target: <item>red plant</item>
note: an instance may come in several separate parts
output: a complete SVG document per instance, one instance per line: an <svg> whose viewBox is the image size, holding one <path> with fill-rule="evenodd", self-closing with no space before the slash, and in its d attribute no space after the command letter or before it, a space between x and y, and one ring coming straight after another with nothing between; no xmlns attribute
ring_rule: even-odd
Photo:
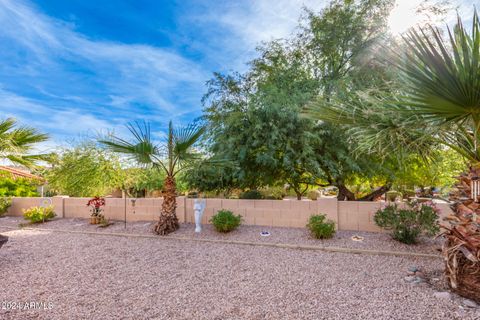
<svg viewBox="0 0 480 320"><path fill-rule="evenodd" d="M94 197L88 201L87 206L90 206L91 208L92 216L96 216L99 215L102 210L101 207L105 206L105 199L100 197Z"/></svg>

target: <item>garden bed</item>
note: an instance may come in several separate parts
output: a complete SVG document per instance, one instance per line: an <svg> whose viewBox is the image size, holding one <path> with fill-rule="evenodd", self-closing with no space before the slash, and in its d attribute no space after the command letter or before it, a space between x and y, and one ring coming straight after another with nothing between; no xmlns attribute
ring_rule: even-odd
<svg viewBox="0 0 480 320"><path fill-rule="evenodd" d="M265 243L278 243L296 245L317 245L335 247L372 250L393 251L401 251L434 254L440 255L439 250L442 244L443 239L420 238L419 244L413 245L406 245L392 239L388 234L384 233L345 231L338 231L333 239L323 240L312 239L306 228L292 228L251 226L243 225L236 230L229 233L219 233L215 231L212 225L203 225L203 230L199 234L194 232L195 225L186 223L188 224L181 224L180 229L170 235L177 237L188 237L204 239L226 240L256 242ZM67 230L78 230L101 232L112 232L146 234L153 234L152 229L155 223L151 222L135 222L127 223L127 227L125 230L123 221L117 221L112 225L106 228L99 228L94 225L90 225L88 219L79 219L56 219L45 224L35 225L28 225L28 227L49 228L53 228ZM21 217L7 217L0 220L0 232L2 226L18 227L19 223L26 223ZM260 236L260 233L265 230L269 231L271 235L267 237ZM355 235L363 237L363 241L355 241L351 239Z"/></svg>

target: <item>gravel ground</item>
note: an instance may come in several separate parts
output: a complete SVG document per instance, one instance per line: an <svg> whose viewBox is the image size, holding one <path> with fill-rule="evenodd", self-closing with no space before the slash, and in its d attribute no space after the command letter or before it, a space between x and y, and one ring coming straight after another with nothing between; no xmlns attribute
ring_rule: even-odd
<svg viewBox="0 0 480 320"><path fill-rule="evenodd" d="M416 252L434 254L440 254L442 239L422 238L418 244L414 245L406 245L392 239L388 234L384 233L342 231L338 231L333 239L323 240L313 239L309 234L306 228L293 228L271 227L249 226L240 226L237 230L224 234L216 232L212 225L204 225L202 233L198 234L194 232L195 224L182 224L179 230L170 235L180 237L244 241L311 245L317 245L360 249L381 250ZM123 221L118 221L106 228L100 228L94 225L90 225L88 219L56 219L45 224L33 225L28 225L28 227L37 227L42 228L100 232L113 232L147 234L152 234L154 223L144 222L127 223L127 227L125 230ZM18 227L19 223L25 223L22 217L5 217L0 219L0 231L2 226ZM361 242L352 240L351 237L355 235L365 238ZM264 237L260 236L260 232L266 230L272 234L268 237Z"/></svg>
<svg viewBox="0 0 480 320"><path fill-rule="evenodd" d="M203 242L117 237L102 235L69 234L31 230L6 231L1 226L0 231L10 237L10 241L0 250L0 319L410 319L480 319L480 309L463 306L461 299L454 295L443 298L427 283L412 284L404 280L409 268L416 266L426 271L441 270L443 266L441 259L344 254L324 252ZM26 301L45 302L47 310L5 310L6 302ZM75 221L54 221L42 226L63 228L67 225L75 226ZM145 224L131 224L129 232L149 230ZM0 219L0 226L9 224L11 218ZM252 228L242 228L248 238ZM274 233L291 230L274 228ZM106 229L114 232L118 224ZM188 233L189 226L179 231Z"/></svg>

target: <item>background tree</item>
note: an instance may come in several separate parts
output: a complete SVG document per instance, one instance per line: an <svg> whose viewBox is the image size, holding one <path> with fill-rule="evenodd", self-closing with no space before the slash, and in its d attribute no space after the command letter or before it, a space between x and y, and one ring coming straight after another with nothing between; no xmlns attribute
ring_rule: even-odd
<svg viewBox="0 0 480 320"><path fill-rule="evenodd" d="M236 169L228 180L235 187L253 189L268 185L282 185L287 183L293 188L300 199L309 186L334 184L340 189L339 199L355 200L355 196L346 185L353 175L384 175L383 184L370 195L361 199L369 200L386 191L390 185L390 172L383 170L375 156L354 154L352 145L343 128L337 128L326 123L319 123L301 116L300 111L304 105L319 94L328 100L343 99L348 91L377 86L389 74L378 64L373 64L367 50L372 47L386 30L385 18L392 1L333 1L328 7L318 14L307 11L301 23L301 31L290 39L283 41L273 41L259 48L259 57L250 63L251 69L243 75L234 74L225 76L218 74L209 82L209 89L204 99L206 120L208 125L208 145L210 153L217 157L227 158L236 162Z"/></svg>
<svg viewBox="0 0 480 320"><path fill-rule="evenodd" d="M147 196L148 192L157 191L162 190L165 178L165 173L154 168L145 168L131 167L124 169L124 177L122 185L120 188L128 193L137 197Z"/></svg>
<svg viewBox="0 0 480 320"><path fill-rule="evenodd" d="M448 197L449 192L452 190L456 182L456 178L462 173L466 165L465 159L455 151L451 149L439 149L433 151L429 161L426 161L416 154L412 154L408 157L395 175L394 189L401 192L408 193L418 188L422 196L432 196L431 189L435 187L439 193L444 197Z"/></svg>
<svg viewBox="0 0 480 320"><path fill-rule="evenodd" d="M204 127L193 124L187 127L178 129L173 128L172 122L170 122L167 134L167 141L162 145L156 144L152 139L149 125L145 123L142 125L138 123L132 124L127 126L133 137L131 142L112 135L109 139L100 141L103 144L111 151L123 154L130 157L138 163L145 166L151 167L164 172L166 177L164 182L162 207L159 220L154 229L157 234L165 235L178 229L179 226L176 214L176 184L175 180L178 173L192 165L199 159L198 154L194 152L193 147L200 139L204 131Z"/></svg>
<svg viewBox="0 0 480 320"><path fill-rule="evenodd" d="M112 154L96 146L96 144L91 142L84 142L79 145L71 149L66 149L53 161L51 169L45 171L45 175L48 182L49 188L59 194L78 197L106 196L122 186L125 177L125 173L121 167L119 159Z"/></svg>
<svg viewBox="0 0 480 320"><path fill-rule="evenodd" d="M16 119L8 118L0 121L0 160L8 160L15 164L19 164L24 166L31 167L39 160L45 159L45 155L38 155L32 154L36 145L49 139L48 136L39 132L35 129L30 127L17 125Z"/></svg>

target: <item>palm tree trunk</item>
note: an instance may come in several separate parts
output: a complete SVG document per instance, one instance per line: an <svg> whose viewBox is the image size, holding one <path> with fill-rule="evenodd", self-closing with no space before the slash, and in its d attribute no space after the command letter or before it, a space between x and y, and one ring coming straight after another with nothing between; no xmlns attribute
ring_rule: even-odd
<svg viewBox="0 0 480 320"><path fill-rule="evenodd" d="M471 196L471 181L480 179L480 168L477 166L471 166L469 172L461 175L458 179L457 189L458 193L454 195L455 203L451 206L455 214L447 218L451 225L445 227L446 231L444 233L446 241L443 247L443 252L446 263L445 274L451 289L460 295L480 303L480 204L474 201Z"/></svg>
<svg viewBox="0 0 480 320"><path fill-rule="evenodd" d="M167 176L164 185L164 190L163 201L159 220L155 227L155 232L160 235L166 235L177 230L179 227L178 219L176 215L176 189L175 178L172 176Z"/></svg>

